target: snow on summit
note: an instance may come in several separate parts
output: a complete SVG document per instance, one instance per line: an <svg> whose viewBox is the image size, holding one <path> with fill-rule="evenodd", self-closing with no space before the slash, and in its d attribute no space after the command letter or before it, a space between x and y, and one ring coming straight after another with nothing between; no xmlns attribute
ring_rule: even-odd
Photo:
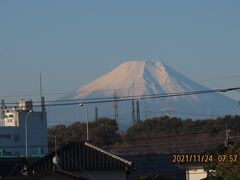
<svg viewBox="0 0 240 180"><path fill-rule="evenodd" d="M137 96L164 93L174 93L207 90L209 89L197 83L181 74L172 68L157 60L155 61L131 61L121 64L111 71L91 82L81 87L72 93L66 95L63 99L95 98L109 97L113 97L116 90L118 97L137 95ZM169 115L168 112L171 111L173 116L184 118L201 119L221 116L229 114L237 114L238 110L238 106L236 102L220 93L214 93L210 94L206 94L153 99L139 99L140 109L140 115L142 120L158 116ZM118 102L119 124L131 124L132 102L128 101ZM94 110L97 106L99 114L99 118L103 116L113 118L114 114L113 103L109 102L110 103L91 104L87 104L90 116L95 114ZM67 107L63 107L58 113L64 112L61 117L63 119L67 116L67 119L74 121L79 118L79 107L75 107L71 106L67 111ZM90 117L90 119L94 119L94 117Z"/></svg>
<svg viewBox="0 0 240 180"><path fill-rule="evenodd" d="M172 69L165 65L159 61L130 61L122 64L117 67L110 72L98 78L94 81L80 88L75 92L74 99L79 98L106 96L111 97L113 96L113 91L118 89L118 95L121 96L138 95L142 95L160 93L168 93L189 91L199 89L200 90L206 89L195 84L195 83L189 80L182 75L176 72Z"/></svg>

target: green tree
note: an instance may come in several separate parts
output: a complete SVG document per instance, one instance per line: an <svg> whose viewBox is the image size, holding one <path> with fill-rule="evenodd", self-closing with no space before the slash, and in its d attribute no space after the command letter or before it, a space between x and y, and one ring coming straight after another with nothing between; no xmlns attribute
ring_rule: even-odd
<svg viewBox="0 0 240 180"><path fill-rule="evenodd" d="M97 120L92 122L89 122L89 139L92 143L101 147L109 148L113 145L121 140L121 136L118 133L118 127L116 121L111 119L105 118L101 118ZM86 139L86 123L76 122L68 126L62 125L55 126L48 129L48 135L49 149L52 150L54 149L54 145L55 135L57 139L57 143L58 147L66 143L76 141L85 141Z"/></svg>
<svg viewBox="0 0 240 180"><path fill-rule="evenodd" d="M227 157L225 161L218 161L217 165L216 166L216 170L217 176L223 177L224 180L232 180L239 179L240 177L240 142L236 142L233 146L230 145L228 149L223 155ZM237 158L232 160L231 158L235 158L237 155Z"/></svg>
<svg viewBox="0 0 240 180"><path fill-rule="evenodd" d="M116 121L108 118L101 118L99 119L91 123L90 122L89 128L90 126L89 134L90 132L90 141L97 145L98 145L101 147L109 148L113 145L121 140L121 137L119 133L117 133L118 129L118 126Z"/></svg>
<svg viewBox="0 0 240 180"><path fill-rule="evenodd" d="M65 137L68 137L67 131L67 127L64 125L56 125L58 126L53 126L55 127L48 128L48 143L49 151L53 151L54 150L55 138L56 136L57 140L58 145L61 144L65 144L68 140L69 139Z"/></svg>

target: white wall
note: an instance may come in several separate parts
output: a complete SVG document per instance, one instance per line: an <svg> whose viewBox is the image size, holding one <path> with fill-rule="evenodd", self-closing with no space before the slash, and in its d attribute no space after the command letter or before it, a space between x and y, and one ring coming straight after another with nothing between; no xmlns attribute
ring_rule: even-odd
<svg viewBox="0 0 240 180"><path fill-rule="evenodd" d="M207 173L206 170L205 172L203 168L200 168L196 169L190 169L186 171L186 180L200 180L207 177Z"/></svg>
<svg viewBox="0 0 240 180"><path fill-rule="evenodd" d="M15 111L11 112L6 112L5 115L6 116L3 120L4 122L4 126L19 126L17 115L17 112Z"/></svg>

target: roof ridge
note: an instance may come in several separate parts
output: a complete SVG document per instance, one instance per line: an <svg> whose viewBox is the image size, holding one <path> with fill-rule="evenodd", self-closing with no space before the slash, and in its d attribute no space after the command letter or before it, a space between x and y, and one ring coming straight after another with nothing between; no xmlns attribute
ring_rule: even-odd
<svg viewBox="0 0 240 180"><path fill-rule="evenodd" d="M87 146L97 150L98 151L99 151L107 155L112 157L125 163L131 166L132 166L133 163L132 162L125 159L116 155L105 150L97 147L97 146L94 145L89 143L90 142L87 142L83 143Z"/></svg>

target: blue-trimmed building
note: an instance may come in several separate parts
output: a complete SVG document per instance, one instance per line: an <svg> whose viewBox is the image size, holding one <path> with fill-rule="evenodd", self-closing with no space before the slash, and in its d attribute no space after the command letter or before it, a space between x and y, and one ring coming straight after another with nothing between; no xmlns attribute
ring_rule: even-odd
<svg viewBox="0 0 240 180"><path fill-rule="evenodd" d="M33 111L33 105L32 100L26 101L22 99L17 107L12 108L12 110L7 109L3 101L2 100L1 109L0 132L0 157L6 157L27 156L43 156L48 153L48 148L47 125L47 113L43 107L41 111Z"/></svg>

